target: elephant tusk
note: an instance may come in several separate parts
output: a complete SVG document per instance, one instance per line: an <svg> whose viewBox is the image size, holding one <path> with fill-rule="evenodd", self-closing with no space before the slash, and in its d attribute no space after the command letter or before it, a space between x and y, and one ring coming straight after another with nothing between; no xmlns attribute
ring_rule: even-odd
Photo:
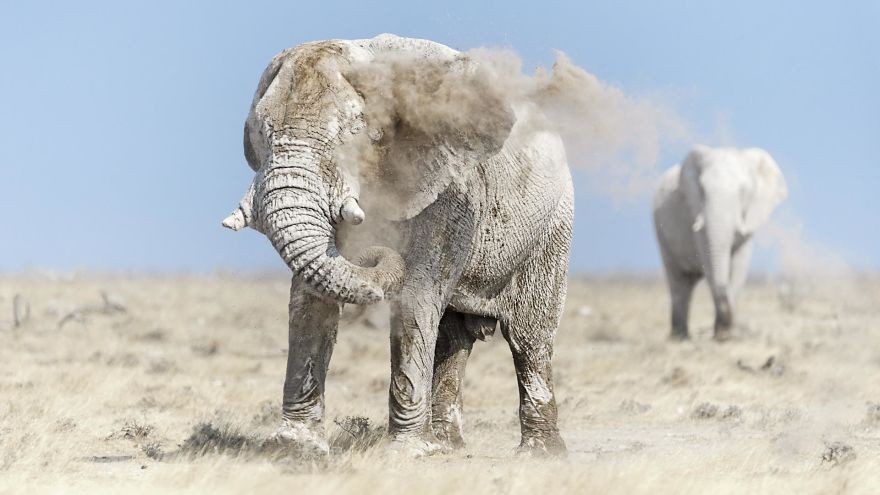
<svg viewBox="0 0 880 495"><path fill-rule="evenodd" d="M698 214L692 226L693 233L694 232L698 232L704 228L705 224L705 219L704 215L702 213Z"/></svg>
<svg viewBox="0 0 880 495"><path fill-rule="evenodd" d="M246 226L246 220L243 212L241 208L238 208L231 214L225 218L222 222L223 226L230 229L234 231L240 230Z"/></svg>
<svg viewBox="0 0 880 495"><path fill-rule="evenodd" d="M348 197L344 201L341 207L340 212L342 217L345 221L355 225L357 225L363 222L365 218L365 214L361 208L360 208L356 199L352 197Z"/></svg>

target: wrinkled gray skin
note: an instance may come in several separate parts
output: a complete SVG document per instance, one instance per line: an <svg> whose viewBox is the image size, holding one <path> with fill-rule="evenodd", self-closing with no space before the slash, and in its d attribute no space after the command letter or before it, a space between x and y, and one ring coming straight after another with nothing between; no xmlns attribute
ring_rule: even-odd
<svg viewBox="0 0 880 495"><path fill-rule="evenodd" d="M536 131L526 105L515 110L504 102L486 98L485 107L470 109L493 125L436 135L400 119L394 129L371 129L364 99L349 77L341 77L355 62L363 64L390 50L454 68L471 63L459 53L433 42L383 35L369 40L317 42L298 46L276 56L262 76L245 128L245 154L256 175L252 187L224 225L235 230L249 225L265 234L293 272L290 300L289 351L283 398L283 421L276 437L304 449L327 452L323 429L325 380L343 303L365 304L387 299L392 307L389 433L392 448L415 456L462 446L462 384L466 362L476 339L484 339L499 324L513 355L520 394L521 448L525 452L560 453L566 449L558 431L551 367L553 341L564 303L573 210L572 186L561 141L555 134ZM339 166L335 153L363 132L383 151L379 174ZM380 244L399 237L392 249L371 247L354 264L346 259L346 240L368 227L372 218L390 217L397 236L380 235ZM360 178L373 173L373 185ZM376 201L397 194L391 202Z"/></svg>
<svg viewBox="0 0 880 495"><path fill-rule="evenodd" d="M757 148L741 149L722 148L714 149L696 145L681 164L672 168L663 175L654 197L654 222L671 298L673 339L687 339L689 307L694 286L705 275L711 290L716 312L714 334L715 340L728 340L734 323L734 301L746 280L753 244L753 234L768 218L777 205L787 197L786 183L776 163L766 151Z"/></svg>

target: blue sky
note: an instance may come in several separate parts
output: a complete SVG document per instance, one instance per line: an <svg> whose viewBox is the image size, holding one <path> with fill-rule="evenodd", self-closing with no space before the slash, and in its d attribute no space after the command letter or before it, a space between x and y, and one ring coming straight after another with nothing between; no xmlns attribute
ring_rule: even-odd
<svg viewBox="0 0 880 495"><path fill-rule="evenodd" d="M6 2L0 9L0 197L4 220L0 243L0 272L31 268L159 271L280 270L284 267L266 240L253 231L233 235L218 224L236 203L252 175L241 154L241 128L260 73L270 58L284 48L315 39L369 37L382 32L433 39L460 49L484 46L516 49L529 67L552 64L554 48L565 51L578 65L631 94L657 98L676 110L706 142L765 147L774 155L789 180L790 194L786 214L803 222L805 237L862 268L880 269L880 158L880 2L675 2L373 2L30 2ZM660 271L646 196L623 202L592 192L583 175L577 175L577 223L571 263L575 271ZM674 143L662 150L661 169L676 163L689 143ZM757 268L773 268L775 254L764 248L756 260Z"/></svg>

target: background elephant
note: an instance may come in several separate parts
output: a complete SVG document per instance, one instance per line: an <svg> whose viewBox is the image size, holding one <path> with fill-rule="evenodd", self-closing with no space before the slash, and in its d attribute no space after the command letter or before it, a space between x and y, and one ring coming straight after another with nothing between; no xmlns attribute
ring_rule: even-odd
<svg viewBox="0 0 880 495"><path fill-rule="evenodd" d="M702 276L706 276L716 309L715 338L721 340L729 338L732 325L735 296L746 280L755 230L765 222L776 206L787 197L787 188L783 176L775 162L767 152L758 148L740 149L695 146L682 163L670 169L663 175L655 194L653 209L654 222L671 298L672 316L672 338L688 339L688 315L693 288Z"/></svg>
<svg viewBox="0 0 880 495"><path fill-rule="evenodd" d="M234 229L250 226L265 234L293 272L290 300L288 365L283 397L283 421L277 436L302 447L327 451L322 427L325 379L343 303L368 303L388 298L392 307L389 433L394 446L416 454L462 445L461 388L465 365L474 341L493 332L498 322L513 354L519 388L522 449L556 453L566 448L558 432L551 368L553 341L564 303L573 211L573 190L562 143L558 135L540 130L539 115L527 102L508 101L496 91L483 68L460 53L434 42L383 35L369 40L315 42L291 48L276 56L263 73L245 126L244 143L246 159L257 175L239 207L223 224ZM370 236L394 247L367 247L356 264L349 261L355 246L368 246Z"/></svg>

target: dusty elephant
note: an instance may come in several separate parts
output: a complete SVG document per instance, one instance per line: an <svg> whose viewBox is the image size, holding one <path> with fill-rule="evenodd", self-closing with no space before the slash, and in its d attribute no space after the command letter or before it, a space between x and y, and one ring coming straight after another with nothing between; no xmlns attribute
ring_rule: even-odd
<svg viewBox="0 0 880 495"><path fill-rule="evenodd" d="M706 277L711 290L716 312L714 335L717 340L728 339L733 325L735 297L747 278L755 230L766 221L776 206L787 197L787 187L782 174L775 162L767 152L758 148L736 149L695 146L682 163L670 169L663 175L655 193L653 209L654 224L671 298L672 322L672 338L688 339L688 315L693 288L702 277Z"/></svg>
<svg viewBox="0 0 880 495"><path fill-rule="evenodd" d="M392 448L418 455L446 447L462 447L461 389L465 366L475 340L493 332L498 322L513 354L520 395L521 450L554 453L566 450L558 430L551 366L553 343L565 296L573 210L572 185L562 142L556 134L540 130L537 111L526 102L507 101L492 88L491 79L472 59L435 42L383 35L368 40L336 40L299 45L276 56L263 73L245 127L244 145L247 161L256 174L250 189L224 225L237 230L247 225L265 234L293 272L290 300L288 363L283 395L283 421L277 435L299 447L327 451L323 429L325 377L334 344L342 303L366 304L388 298L392 308L389 432ZM390 247L366 247L355 264L346 258L371 235Z"/></svg>

